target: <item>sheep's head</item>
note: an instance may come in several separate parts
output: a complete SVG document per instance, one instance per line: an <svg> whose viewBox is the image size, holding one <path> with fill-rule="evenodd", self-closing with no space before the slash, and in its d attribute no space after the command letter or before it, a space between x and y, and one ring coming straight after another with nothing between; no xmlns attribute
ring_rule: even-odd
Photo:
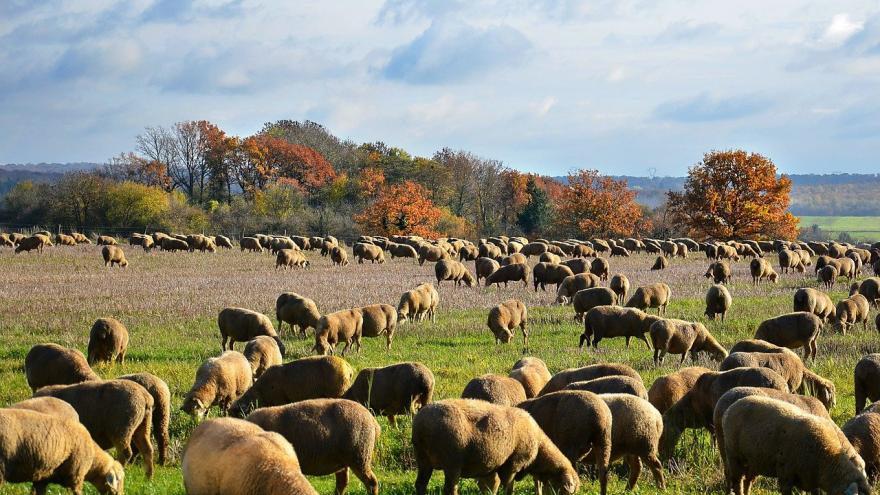
<svg viewBox="0 0 880 495"><path fill-rule="evenodd" d="M182 411L192 416L197 420L203 419L209 408L200 399L187 395L184 400L181 406Z"/></svg>
<svg viewBox="0 0 880 495"><path fill-rule="evenodd" d="M775 272L774 272L770 274L769 278L770 282L774 283L778 283L778 274Z"/></svg>
<svg viewBox="0 0 880 495"><path fill-rule="evenodd" d="M99 493L104 494L110 494L115 495L124 493L124 482L125 474L122 465L117 461L113 460L109 467L108 471L104 473L99 473L88 481L95 486Z"/></svg>

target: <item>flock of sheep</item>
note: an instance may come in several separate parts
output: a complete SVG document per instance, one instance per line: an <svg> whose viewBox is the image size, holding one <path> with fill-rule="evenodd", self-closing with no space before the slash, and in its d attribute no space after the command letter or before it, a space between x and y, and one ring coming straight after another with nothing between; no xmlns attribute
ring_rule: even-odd
<svg viewBox="0 0 880 495"><path fill-rule="evenodd" d="M482 375L468 382L459 399L432 401L435 377L427 365L413 361L355 371L337 352L360 351L362 337L383 338L390 349L398 323L434 321L441 294L433 283L424 283L401 295L398 305L376 304L321 314L314 300L288 291L276 300L277 328L267 315L244 308L224 308L217 317L222 353L201 364L180 409L201 420L215 407L224 417L202 421L187 441L182 460L183 481L188 494L315 494L305 475L336 475L337 494L346 489L350 469L372 495L380 492L371 464L381 429L373 414L386 416L393 427L399 415L413 414L412 443L418 470L414 491L424 494L434 469L445 472L443 494L455 494L460 478L475 478L481 489L511 493L515 481L531 475L537 492L574 494L581 488L577 464L595 465L600 494L606 494L609 465L622 458L629 467L628 490L636 485L644 462L659 488L666 488L661 459L669 457L686 429L707 429L717 441L729 490L746 494L757 475L777 478L782 494L797 489L847 495L870 492L869 480L880 474L880 409L865 404L880 399L880 354L866 355L854 368L856 415L840 429L828 416L837 398L834 384L805 366L817 353L817 339L827 323L845 332L860 322L867 329L871 308L880 308L880 277L861 277L867 266L880 276L880 245L747 241L698 243L690 239L606 239L554 241L496 237L474 243L461 239L402 237L360 237L350 250L357 262L385 263L385 255L433 263L436 283L493 286L517 282L543 289L556 286L555 304L570 305L584 329L579 342L596 348L601 340L618 337L642 339L658 365L667 354L696 357L701 352L720 363L717 371L693 365L659 378L647 388L638 372L623 363L603 363L551 373L541 358L525 356L513 365L508 375ZM91 328L87 355L52 343L33 346L24 361L25 375L35 397L0 410L0 482L32 482L35 493L44 493L49 482L63 485L80 494L86 480L103 493L123 493L124 465L140 453L148 479L152 475L154 454L163 465L168 457L171 397L167 383L148 372L103 381L90 367L96 363L124 361L129 339L123 323L104 317ZM805 274L811 265L823 287L830 288L843 276L850 284L850 296L835 304L824 290L806 287L793 293L793 312L762 321L753 337L726 350L701 323L665 317L673 291L662 281L633 289L624 273L613 273L609 259L641 251L658 254L652 270L666 269L670 259L704 252L710 263L705 276L713 281L706 294L706 316L723 320L731 304L731 264L748 257L753 284L779 281L769 257L776 256L781 271ZM309 267L307 252L317 250L338 266L348 265L348 249L334 237L256 236L239 239L240 250L275 253L276 268ZM490 309L486 321L496 343L509 344L518 330L528 353L528 307L512 298ZM129 244L168 251L213 251L234 246L226 236L132 235ZM284 362L286 349L278 333L285 323L300 336L313 329L315 356ZM21 252L53 245L50 234L0 234L0 243ZM128 265L116 238L97 236L106 265ZM58 234L54 244L92 243L86 236ZM245 342L242 352L234 350L235 342ZM115 447L115 460L104 451ZM803 358L791 351L803 347Z"/></svg>

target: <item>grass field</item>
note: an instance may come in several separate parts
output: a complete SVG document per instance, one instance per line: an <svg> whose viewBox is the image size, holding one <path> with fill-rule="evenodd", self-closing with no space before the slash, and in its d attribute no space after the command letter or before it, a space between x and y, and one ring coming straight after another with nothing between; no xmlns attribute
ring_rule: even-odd
<svg viewBox="0 0 880 495"><path fill-rule="evenodd" d="M800 228L808 228L814 225L818 225L820 229L830 234L835 238L842 232L849 233L855 240L864 241L875 241L880 240L880 216L867 216L863 217L853 216L801 216L799 224Z"/></svg>
<svg viewBox="0 0 880 495"><path fill-rule="evenodd" d="M85 350L92 321L101 316L114 316L127 325L131 339L126 365L96 369L105 378L140 371L150 371L168 382L173 393L172 454L169 466L159 468L152 482L145 481L139 461L127 467L126 494L183 494L179 457L194 422L177 410L201 361L220 352L216 315L225 306L244 306L274 316L274 301L281 291L294 291L315 299L323 312L376 302L396 303L401 293L424 281L433 281L433 264L420 267L412 261L396 260L383 265L356 265L336 269L312 252L312 269L276 273L273 257L231 251L214 254L146 253L126 247L131 266L126 270L103 269L98 246L53 247L41 255L0 253L0 404L8 404L30 396L22 371L24 357L32 344L51 341ZM654 368L649 350L638 340L627 350L621 338L602 341L599 351L577 349L581 327L574 322L571 307L550 306L554 292L539 292L512 285L509 289L442 287L437 323L400 325L391 351L385 351L383 341L368 338L361 353L347 357L355 369L415 360L429 365L436 377L435 399L457 397L471 377L490 372L505 374L523 353L520 335L511 345L495 345L484 321L489 307L509 298L518 298L530 306L530 354L543 358L552 371L606 361L624 362L640 371L648 386L656 377L677 370L677 359L670 356L662 367ZM778 285L751 286L746 261L734 266L734 305L726 323L705 322L726 347L751 335L762 320L791 310L792 288L816 282L796 275L783 275ZM702 276L708 262L696 253L688 260L674 260L668 271L649 272L653 257L611 258L612 271L627 274L634 286L661 280L671 284L674 299L668 310L670 317L703 321L703 296L710 283ZM819 342L819 356L812 369L835 382L839 400L832 416L840 425L853 415L852 369L865 353L880 351L880 338L873 326L841 335L827 328ZM721 493L722 474L718 456L706 432L687 432L672 459L665 466L669 493ZM410 447L410 418L398 422L396 429L380 418L383 430L374 463L382 494L412 494L415 462ZM283 334L290 358L308 355L313 342ZM609 493L624 492L626 469L619 461L612 471ZM321 494L333 494L333 476L310 479ZM658 493L645 469L638 485L638 493ZM29 485L0 486L0 494L26 494ZM599 486L584 473L581 493L595 493ZM759 480L755 493L775 490L775 481ZM431 484L432 493L440 493L443 475L435 471ZM348 493L364 494L363 486L352 475ZM477 494L476 484L466 479L460 488L463 494ZM518 482L517 494L534 493L531 482ZM844 296L842 283L833 294L835 302ZM50 493L64 493L55 486ZM86 493L96 493L89 484Z"/></svg>

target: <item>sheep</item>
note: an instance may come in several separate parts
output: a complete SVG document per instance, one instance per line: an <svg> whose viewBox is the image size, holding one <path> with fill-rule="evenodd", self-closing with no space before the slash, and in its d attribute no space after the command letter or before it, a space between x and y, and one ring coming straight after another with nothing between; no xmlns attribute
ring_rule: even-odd
<svg viewBox="0 0 880 495"><path fill-rule="evenodd" d="M827 290L831 290L835 284L838 277L839 276L837 267L830 265L826 265L819 270L817 275L819 283Z"/></svg>
<svg viewBox="0 0 880 495"><path fill-rule="evenodd" d="M120 322L113 318L100 318L91 326L88 348L88 362L90 366L99 363L109 363L114 361L119 364L124 364L125 357L129 341L129 335L125 326Z"/></svg>
<svg viewBox="0 0 880 495"><path fill-rule="evenodd" d="M20 240L17 245L14 251L15 254L25 251L29 252L36 249L38 253L42 253L44 247L52 245L46 241L49 239L43 236L35 235Z"/></svg>
<svg viewBox="0 0 880 495"><path fill-rule="evenodd" d="M500 265L503 266L519 263L522 264L527 264L527 257L521 253L515 253L500 259ZM544 253L552 256L556 256L549 253Z"/></svg>
<svg viewBox="0 0 880 495"><path fill-rule="evenodd" d="M867 400L874 401L880 400L880 354L868 354L860 359L854 369L854 380L855 414L860 414L864 409Z"/></svg>
<svg viewBox="0 0 880 495"><path fill-rule="evenodd" d="M609 282L609 288L614 291L617 296L616 304L623 304L624 299L625 300L630 288L630 283L628 279L624 274L619 273L612 276Z"/></svg>
<svg viewBox="0 0 880 495"><path fill-rule="evenodd" d="M721 260L729 259L735 261L739 261L740 257L735 248L731 246L723 244L718 244L716 250L717 248L717 255L716 259Z"/></svg>
<svg viewBox="0 0 880 495"><path fill-rule="evenodd" d="M384 335L386 339L386 349L390 349L397 324L398 314L396 310L393 306L386 304L374 304L366 306L360 308L363 320L362 329L362 337L377 337Z"/></svg>
<svg viewBox="0 0 880 495"><path fill-rule="evenodd" d="M282 435L272 432L267 432L255 424L240 419L221 418L203 422L192 433L183 452L182 469L185 492L190 495L239 495L265 493L284 495L318 495L301 471L298 459L292 446Z"/></svg>
<svg viewBox="0 0 880 495"><path fill-rule="evenodd" d="M398 322L404 322L410 318L414 321L423 321L429 317L434 324L436 317L436 309L439 302L439 294L431 284L426 283L420 285L414 289L404 293L401 297L397 308L398 312Z"/></svg>
<svg viewBox="0 0 880 495"><path fill-rule="evenodd" d="M659 316L666 313L666 308L671 299L671 289L666 283L655 283L637 288L626 304L627 308L635 308L643 311L649 308L657 308Z"/></svg>
<svg viewBox="0 0 880 495"><path fill-rule="evenodd" d="M513 378L507 376L490 374L486 374L481 376L471 379L466 385L461 395L462 399L477 399L501 405L514 406L525 400L526 396L524 388L520 382Z"/></svg>
<svg viewBox="0 0 880 495"><path fill-rule="evenodd" d="M488 327L495 337L495 343L502 343L507 344L512 340L515 329L519 327L523 335L524 348L528 346L528 332L527 327L528 311L525 305L521 302L514 299L510 299L499 304L492 308L488 314L487 323Z"/></svg>
<svg viewBox="0 0 880 495"><path fill-rule="evenodd" d="M361 243L356 243L353 247L353 254L357 259L359 264L363 264L364 260L368 260L372 263L376 263L383 264L385 261L384 252L382 248L376 245Z"/></svg>
<svg viewBox="0 0 880 495"><path fill-rule="evenodd" d="M648 396L646 388L641 380L626 376L607 376L590 380L574 382L567 385L563 390L580 390L592 392L598 394L620 393L629 394L647 400Z"/></svg>
<svg viewBox="0 0 880 495"><path fill-rule="evenodd" d="M604 394L598 396L608 405L612 418L612 432L611 463L624 456L629 467L629 477L626 489L631 491L637 483L641 470L641 462L646 463L651 470L658 489L665 490L665 481L659 455L659 445L663 430L663 417L647 400L633 395L616 393Z"/></svg>
<svg viewBox="0 0 880 495"><path fill-rule="evenodd" d="M495 259L499 259L504 255L500 247L494 244L490 243L482 243L478 249L478 253L480 257L487 257Z"/></svg>
<svg viewBox="0 0 880 495"><path fill-rule="evenodd" d="M732 297L727 288L723 285L717 284L710 287L707 291L705 298L706 308L704 314L714 321L719 315L723 324L726 315L732 304Z"/></svg>
<svg viewBox="0 0 880 495"><path fill-rule="evenodd" d="M753 281L753 285L757 286L759 282L765 279L772 283L778 283L778 275L775 271L770 263L765 259L755 257L750 263L750 271Z"/></svg>
<svg viewBox="0 0 880 495"><path fill-rule="evenodd" d="M830 297L824 292L811 288L798 288L794 294L793 299L793 311L802 311L811 313L821 318L823 322L836 317L836 312L835 307Z"/></svg>
<svg viewBox="0 0 880 495"><path fill-rule="evenodd" d="M416 259L418 255L414 247L406 244L401 244L388 242L387 249L392 259L397 258L411 258Z"/></svg>
<svg viewBox="0 0 880 495"><path fill-rule="evenodd" d="M578 292L584 289L598 287L600 282L598 277L590 273L579 273L565 278L562 282L557 290L557 295L555 301L556 304L570 304L574 295Z"/></svg>
<svg viewBox="0 0 880 495"><path fill-rule="evenodd" d="M677 255L678 246L675 242L669 241L663 241L660 245L661 250L665 256L674 257Z"/></svg>
<svg viewBox="0 0 880 495"><path fill-rule="evenodd" d="M475 260L476 285L478 285L481 278L486 278L500 268L500 264L495 260L490 258L480 257Z"/></svg>
<svg viewBox="0 0 880 495"><path fill-rule="evenodd" d="M227 350L227 340L228 342L228 350L234 350L234 342L247 342L258 336L265 335L273 338L278 345L280 352L284 357L286 349L274 328L270 319L263 314L245 308L227 307L218 314L218 325L221 335L221 352Z"/></svg>
<svg viewBox="0 0 880 495"><path fill-rule="evenodd" d="M520 382L523 386L527 398L532 398L538 395L543 387L550 381L551 375L544 361L536 357L524 357L515 363L510 371L509 376Z"/></svg>
<svg viewBox="0 0 880 495"><path fill-rule="evenodd" d="M459 251L459 261L473 261L480 257L479 250L478 246L470 245L464 245Z"/></svg>
<svg viewBox="0 0 880 495"><path fill-rule="evenodd" d="M641 376L633 369L625 364L615 363L601 363L578 368L572 368L561 371L552 376L545 386L541 390L538 394L539 396L562 390L570 383L590 380L607 376L627 376L641 381Z"/></svg>
<svg viewBox="0 0 880 495"><path fill-rule="evenodd" d="M544 252L539 257L539 262L545 262L551 264L560 264L562 260L560 256L550 252ZM520 252L516 254L521 254Z"/></svg>
<svg viewBox="0 0 880 495"><path fill-rule="evenodd" d="M343 494L347 488L349 468L362 482L369 494L379 495L378 481L371 467L375 447L381 431L379 424L366 408L354 402L341 399L312 399L290 404L259 409L248 415L247 420L266 430L279 433L293 445L303 474L322 476L336 473L336 493Z"/></svg>
<svg viewBox="0 0 880 495"><path fill-rule="evenodd" d="M692 389L698 378L710 370L708 368L696 366L683 368L676 372L657 378L648 390L648 400L661 414L666 412L670 408L688 392Z"/></svg>
<svg viewBox="0 0 880 495"><path fill-rule="evenodd" d="M348 266L348 256L347 251L343 248L339 246L333 246L329 248L328 252L333 266Z"/></svg>
<svg viewBox="0 0 880 495"><path fill-rule="evenodd" d="M200 365L195 376L195 382L185 396L181 407L182 411L198 419L203 418L211 407L216 405L224 413L228 410L230 405L249 389L253 383L253 370L249 361L244 355L236 351L225 351L220 356L209 358Z"/></svg>
<svg viewBox="0 0 880 495"><path fill-rule="evenodd" d="M439 261L435 265L435 275L437 279L437 285L440 286L442 280L449 280L454 282L456 286L460 286L464 282L468 287L472 287L476 285L475 279L468 269L460 262L450 259L444 259Z"/></svg>
<svg viewBox="0 0 880 495"><path fill-rule="evenodd" d="M572 271L572 273L576 275L584 273L590 273L591 262L583 258L573 258L564 261L560 264L562 264L569 267Z"/></svg>
<svg viewBox="0 0 880 495"><path fill-rule="evenodd" d="M49 483L56 483L70 489L77 495L81 494L84 482L89 481L101 494L123 494L124 472L122 465L114 460L93 441L87 429L75 420L25 409L1 409L0 415L0 484L6 481L14 483L32 482L32 493L42 495L46 493Z"/></svg>
<svg viewBox="0 0 880 495"><path fill-rule="evenodd" d="M154 407L153 397L140 385L128 380L108 380L106 381L90 381L69 385L54 385L41 388L34 393L34 397L55 397L69 403L77 412L81 422L101 448L115 447L117 460L124 465L132 458L132 443L143 457L146 477L151 479L153 472L153 446L150 439L151 433L152 412Z"/></svg>
<svg viewBox="0 0 880 495"><path fill-rule="evenodd" d="M656 258L654 263L651 268L652 271L657 271L666 269L669 265L668 260L665 256L661 255Z"/></svg>
<svg viewBox="0 0 880 495"><path fill-rule="evenodd" d="M852 281L856 277L857 273L857 267L855 263L851 258L847 257L843 257L839 259L838 258L836 266L840 277L844 277L850 281Z"/></svg>
<svg viewBox="0 0 880 495"><path fill-rule="evenodd" d="M482 489L494 492L499 483L511 494L515 477L531 474L537 483L548 483L554 493L573 494L579 489L579 477L571 464L526 411L517 408L464 399L451 399L434 403L422 408L413 420L412 442L418 467L415 489L416 495L425 495L433 469L440 469L445 472L443 494L450 495L456 494L459 478L477 478Z"/></svg>
<svg viewBox="0 0 880 495"><path fill-rule="evenodd" d="M333 354L336 346L339 342L346 342L342 352L343 357L349 348L356 347L358 352L360 351L363 326L363 313L360 308L347 309L323 315L319 321L315 331L315 344L312 350L319 354Z"/></svg>
<svg viewBox="0 0 880 495"><path fill-rule="evenodd" d="M793 486L806 491L821 489L828 493L871 493L865 471L865 464L842 432L833 421L806 413L796 406L768 397L753 396L740 399L728 408L722 419L725 440L725 478L737 494L744 493L743 480L747 488L758 474L778 478L781 493L791 493ZM794 452L797 458L795 463L790 458ZM791 454L779 456L780 451Z"/></svg>
<svg viewBox="0 0 880 495"><path fill-rule="evenodd" d="M34 411L63 419L68 419L78 423L79 421L79 416L75 409L69 404L63 400L52 397L35 397L18 402L8 406L9 409L17 409Z"/></svg>
<svg viewBox="0 0 880 495"><path fill-rule="evenodd" d="M573 306L575 313L575 320L579 322L583 321L585 313L598 306L613 305L617 302L617 295L613 290L603 287L593 287L595 288L584 289L577 292L572 299Z"/></svg>
<svg viewBox="0 0 880 495"><path fill-rule="evenodd" d="M276 270L283 267L284 269L296 267L303 268L307 268L310 264L301 251L289 249L280 249L277 251L276 262Z"/></svg>
<svg viewBox="0 0 880 495"><path fill-rule="evenodd" d="M868 302L876 308L880 309L880 278L876 277L865 278L861 283L857 285L854 283L851 288L850 295L851 297L857 293L860 294L866 298Z"/></svg>
<svg viewBox="0 0 880 495"><path fill-rule="evenodd" d="M308 328L316 328L321 315L318 310L317 306L313 300L292 292L284 292L277 297L276 302L276 317L278 321L278 331L281 331L283 323L287 323L290 327L292 332L296 333L298 327L300 336L305 337Z"/></svg>
<svg viewBox="0 0 880 495"><path fill-rule="evenodd" d="M244 349L243 354L249 363L251 367L254 380L258 379L263 372L270 367L275 365L282 364L282 356L275 340L267 336L258 336L247 343Z"/></svg>
<svg viewBox="0 0 880 495"><path fill-rule="evenodd" d="M514 264L503 266L497 269L485 278L484 286L488 287L495 284L500 285L502 282L506 288L509 282L522 281L524 287L528 287L528 277L531 271L528 265L522 264Z"/></svg>
<svg viewBox="0 0 880 495"><path fill-rule="evenodd" d="M158 455L159 465L166 465L170 441L169 432L169 426L171 414L171 393L167 383L155 375L148 373L137 373L118 377L117 379L131 381L141 386L153 397L154 405L152 412L152 431Z"/></svg>
<svg viewBox="0 0 880 495"><path fill-rule="evenodd" d="M97 237L96 242L97 245L110 246L114 246L118 244L115 238L111 236L102 235Z"/></svg>
<svg viewBox="0 0 880 495"><path fill-rule="evenodd" d="M792 349L803 347L805 360L809 357L815 360L817 352L817 339L820 333L822 325L822 320L813 314L805 312L794 312L765 320L758 326L754 338L765 341L778 346Z"/></svg>
<svg viewBox="0 0 880 495"><path fill-rule="evenodd" d="M789 390L802 393L809 389L828 410L834 407L836 400L836 389L833 382L818 375L806 368L800 358L792 352L784 348L777 352L738 352L730 354L720 365L720 370L724 371L741 367L762 367L771 369L786 379Z"/></svg>
<svg viewBox="0 0 880 495"><path fill-rule="evenodd" d="M787 274L791 270L796 270L800 273L805 272L805 267L804 260L801 259L800 255L793 251L786 249L784 249L778 252L778 260L782 273Z"/></svg>
<svg viewBox="0 0 880 495"><path fill-rule="evenodd" d="M592 337L592 345L595 350L601 338L625 337L627 348L631 338L635 337L645 342L650 350L650 345L645 335L648 331L651 324L661 319L634 308L625 308L613 306L597 306L587 312L584 317L584 331L580 338L579 347L583 348L584 342L589 343Z"/></svg>
<svg viewBox="0 0 880 495"><path fill-rule="evenodd" d="M73 246L77 245L76 239L71 236L60 233L56 235L55 242L57 245Z"/></svg>
<svg viewBox="0 0 880 495"><path fill-rule="evenodd" d="M24 370L27 382L33 392L42 387L50 385L65 385L79 383L85 381L100 380L99 376L92 370L83 354L78 350L65 348L53 343L32 345L25 358Z"/></svg>
<svg viewBox="0 0 880 495"><path fill-rule="evenodd" d="M263 252L263 248L258 239L254 237L243 237L239 242L241 251L243 252L246 250L252 252ZM164 240L163 242L163 250L164 248Z"/></svg>
<svg viewBox="0 0 880 495"><path fill-rule="evenodd" d="M876 480L880 470L880 445L877 440L880 436L880 414L872 411L867 411L856 416L845 423L841 429L854 449L865 462L866 475L869 480Z"/></svg>
<svg viewBox="0 0 880 495"><path fill-rule="evenodd" d="M867 329L870 307L868 300L862 295L858 293L846 299L841 300L836 307L836 324L843 334L853 326L859 323L863 323L863 329Z"/></svg>
<svg viewBox="0 0 880 495"><path fill-rule="evenodd" d="M526 411L535 421L573 466L582 461L594 463L597 467L601 495L607 494L607 475L612 453L612 413L607 403L593 392L565 390L523 401L517 407Z"/></svg>
<svg viewBox="0 0 880 495"><path fill-rule="evenodd" d="M681 354L681 363L683 363L686 355L690 353L692 361L696 361L697 352L705 352L713 359L720 362L727 357L728 353L709 332L702 323L671 319L661 319L650 325L649 332L654 352L654 366L660 366L666 354Z"/></svg>
<svg viewBox="0 0 880 495"><path fill-rule="evenodd" d="M253 408L282 405L314 398L339 398L349 387L354 373L352 368L344 359L334 356L311 356L268 368L253 385L230 406L229 414L234 417L244 418Z"/></svg>
<svg viewBox="0 0 880 495"><path fill-rule="evenodd" d="M557 291L565 278L569 276L573 276L571 269L565 265L553 264L545 262L539 262L533 269L533 280L536 293L539 286L546 291L546 284L556 284Z"/></svg>
<svg viewBox="0 0 880 495"><path fill-rule="evenodd" d="M540 242L532 242L523 246L520 252L524 255L528 257L533 256L538 256L543 253L547 251L548 247L546 243Z"/></svg>
<svg viewBox="0 0 880 495"><path fill-rule="evenodd" d="M386 416L392 426L396 426L396 415L410 414L432 402L435 380L434 376L430 369L422 363L412 362L403 362L379 368L365 368L360 371L342 398L358 402L376 414Z"/></svg>
<svg viewBox="0 0 880 495"><path fill-rule="evenodd" d="M174 252L175 251L187 251L189 248L188 244L184 241L179 239L168 237L170 238L165 238L161 241L160 248L164 251Z"/></svg>
<svg viewBox="0 0 880 495"><path fill-rule="evenodd" d="M613 246L610 253L609 257L613 257L617 256L622 257L629 257L630 255L629 251L625 248L620 246Z"/></svg>
<svg viewBox="0 0 880 495"><path fill-rule="evenodd" d="M425 244L418 249L418 261L420 266L424 264L426 261L433 262L437 262L443 259L449 259L449 254L442 247ZM495 258L497 256L487 256ZM500 255L500 250L498 254Z"/></svg>
<svg viewBox="0 0 880 495"><path fill-rule="evenodd" d="M596 258L592 260L590 268L590 272L598 276L603 281L608 279L610 271L610 265L608 261L603 258Z"/></svg>
<svg viewBox="0 0 880 495"><path fill-rule="evenodd" d="M217 235L215 241L216 245L223 248L230 249L233 247L232 241L228 237L221 235Z"/></svg>
<svg viewBox="0 0 880 495"><path fill-rule="evenodd" d="M128 266L128 262L122 249L116 246L109 246L105 245L102 249L102 255L104 262L104 266L112 268L115 265L122 268L126 268Z"/></svg>
<svg viewBox="0 0 880 495"><path fill-rule="evenodd" d="M715 284L724 284L732 282L732 277L730 265L726 261L720 260L722 261L716 261L710 264L704 276L713 280Z"/></svg>

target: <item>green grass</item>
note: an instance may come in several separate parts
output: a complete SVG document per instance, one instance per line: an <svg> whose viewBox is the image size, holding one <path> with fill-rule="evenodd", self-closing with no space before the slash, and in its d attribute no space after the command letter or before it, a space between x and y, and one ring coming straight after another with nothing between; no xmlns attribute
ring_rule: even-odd
<svg viewBox="0 0 880 495"><path fill-rule="evenodd" d="M94 248L56 248L42 255L13 255L7 250L0 254L0 370L0 404L12 403L30 396L22 371L24 356L33 343L51 341L85 350L90 325L98 316L111 315L126 323L132 338L126 365L96 369L105 378L140 371L153 372L168 382L173 394L171 465L160 468L152 481L145 480L139 461L127 467L126 494L183 494L180 454L195 423L177 410L202 360L220 352L215 316L223 306L236 305L257 309L273 315L274 300L282 290L293 290L314 298L323 312L380 301L394 304L402 291L433 278L433 267L400 260L383 265L351 265L336 270L312 252L312 270L275 273L270 257L229 252L212 255L155 253L149 256L126 247L131 265L127 271L102 269L98 249ZM531 288L490 289L443 286L437 323L400 325L390 352L379 339L366 339L362 353L346 357L355 369L417 360L431 367L436 378L435 399L458 397L468 380L483 373L506 373L523 352L520 335L511 345L494 345L484 319L490 306L514 296L530 307L530 354L544 359L552 371L604 361L625 362L639 371L648 386L657 377L679 368L676 356L669 356L662 367L655 368L643 342L635 340L627 350L622 339L603 339L598 351L577 349L581 327L573 321L571 307L551 306L552 291L535 293ZM806 282L797 275L785 275L779 285L750 286L747 262L734 265L734 306L726 322L704 322L726 347L751 335L762 320L791 310L791 291ZM703 321L703 295L709 283L702 275L708 262L696 254L686 261L675 260L666 272L649 272L653 257L642 255L611 260L613 271L626 273L635 286L662 279L672 286L674 299L668 310L670 317ZM819 356L812 369L836 383L839 403L831 414L840 425L853 415L852 368L862 355L880 350L880 337L874 329L857 329L844 336L827 329L820 340ZM717 453L705 432L687 432L671 461L665 464L669 493L721 493L722 474ZM412 494L416 467L410 445L411 422L408 417L393 427L380 417L382 432L374 463L382 494ZM287 334L283 336L292 358L307 355L313 343ZM614 467L608 493L623 493L627 470L620 461ZM333 476L309 478L321 494L333 494ZM637 493L658 493L648 472L643 472ZM27 484L0 486L0 495L29 493ZM599 487L584 471L581 494L594 493ZM435 471L430 493L440 493L443 475ZM462 483L461 494L477 494L476 485L470 479ZM352 475L348 493L364 494L363 486ZM530 481L518 482L516 494L534 493ZM775 489L775 482L760 480L754 493ZM835 301L845 296L839 290L832 295ZM717 367L716 363L701 361L702 366ZM55 486L50 493L64 493ZM86 493L96 493L89 484Z"/></svg>
<svg viewBox="0 0 880 495"><path fill-rule="evenodd" d="M836 238L838 234L845 232L849 234L856 240L864 240L875 241L880 239L880 216L800 216L800 228L808 228L814 225L818 225L820 229L829 233L832 237Z"/></svg>

